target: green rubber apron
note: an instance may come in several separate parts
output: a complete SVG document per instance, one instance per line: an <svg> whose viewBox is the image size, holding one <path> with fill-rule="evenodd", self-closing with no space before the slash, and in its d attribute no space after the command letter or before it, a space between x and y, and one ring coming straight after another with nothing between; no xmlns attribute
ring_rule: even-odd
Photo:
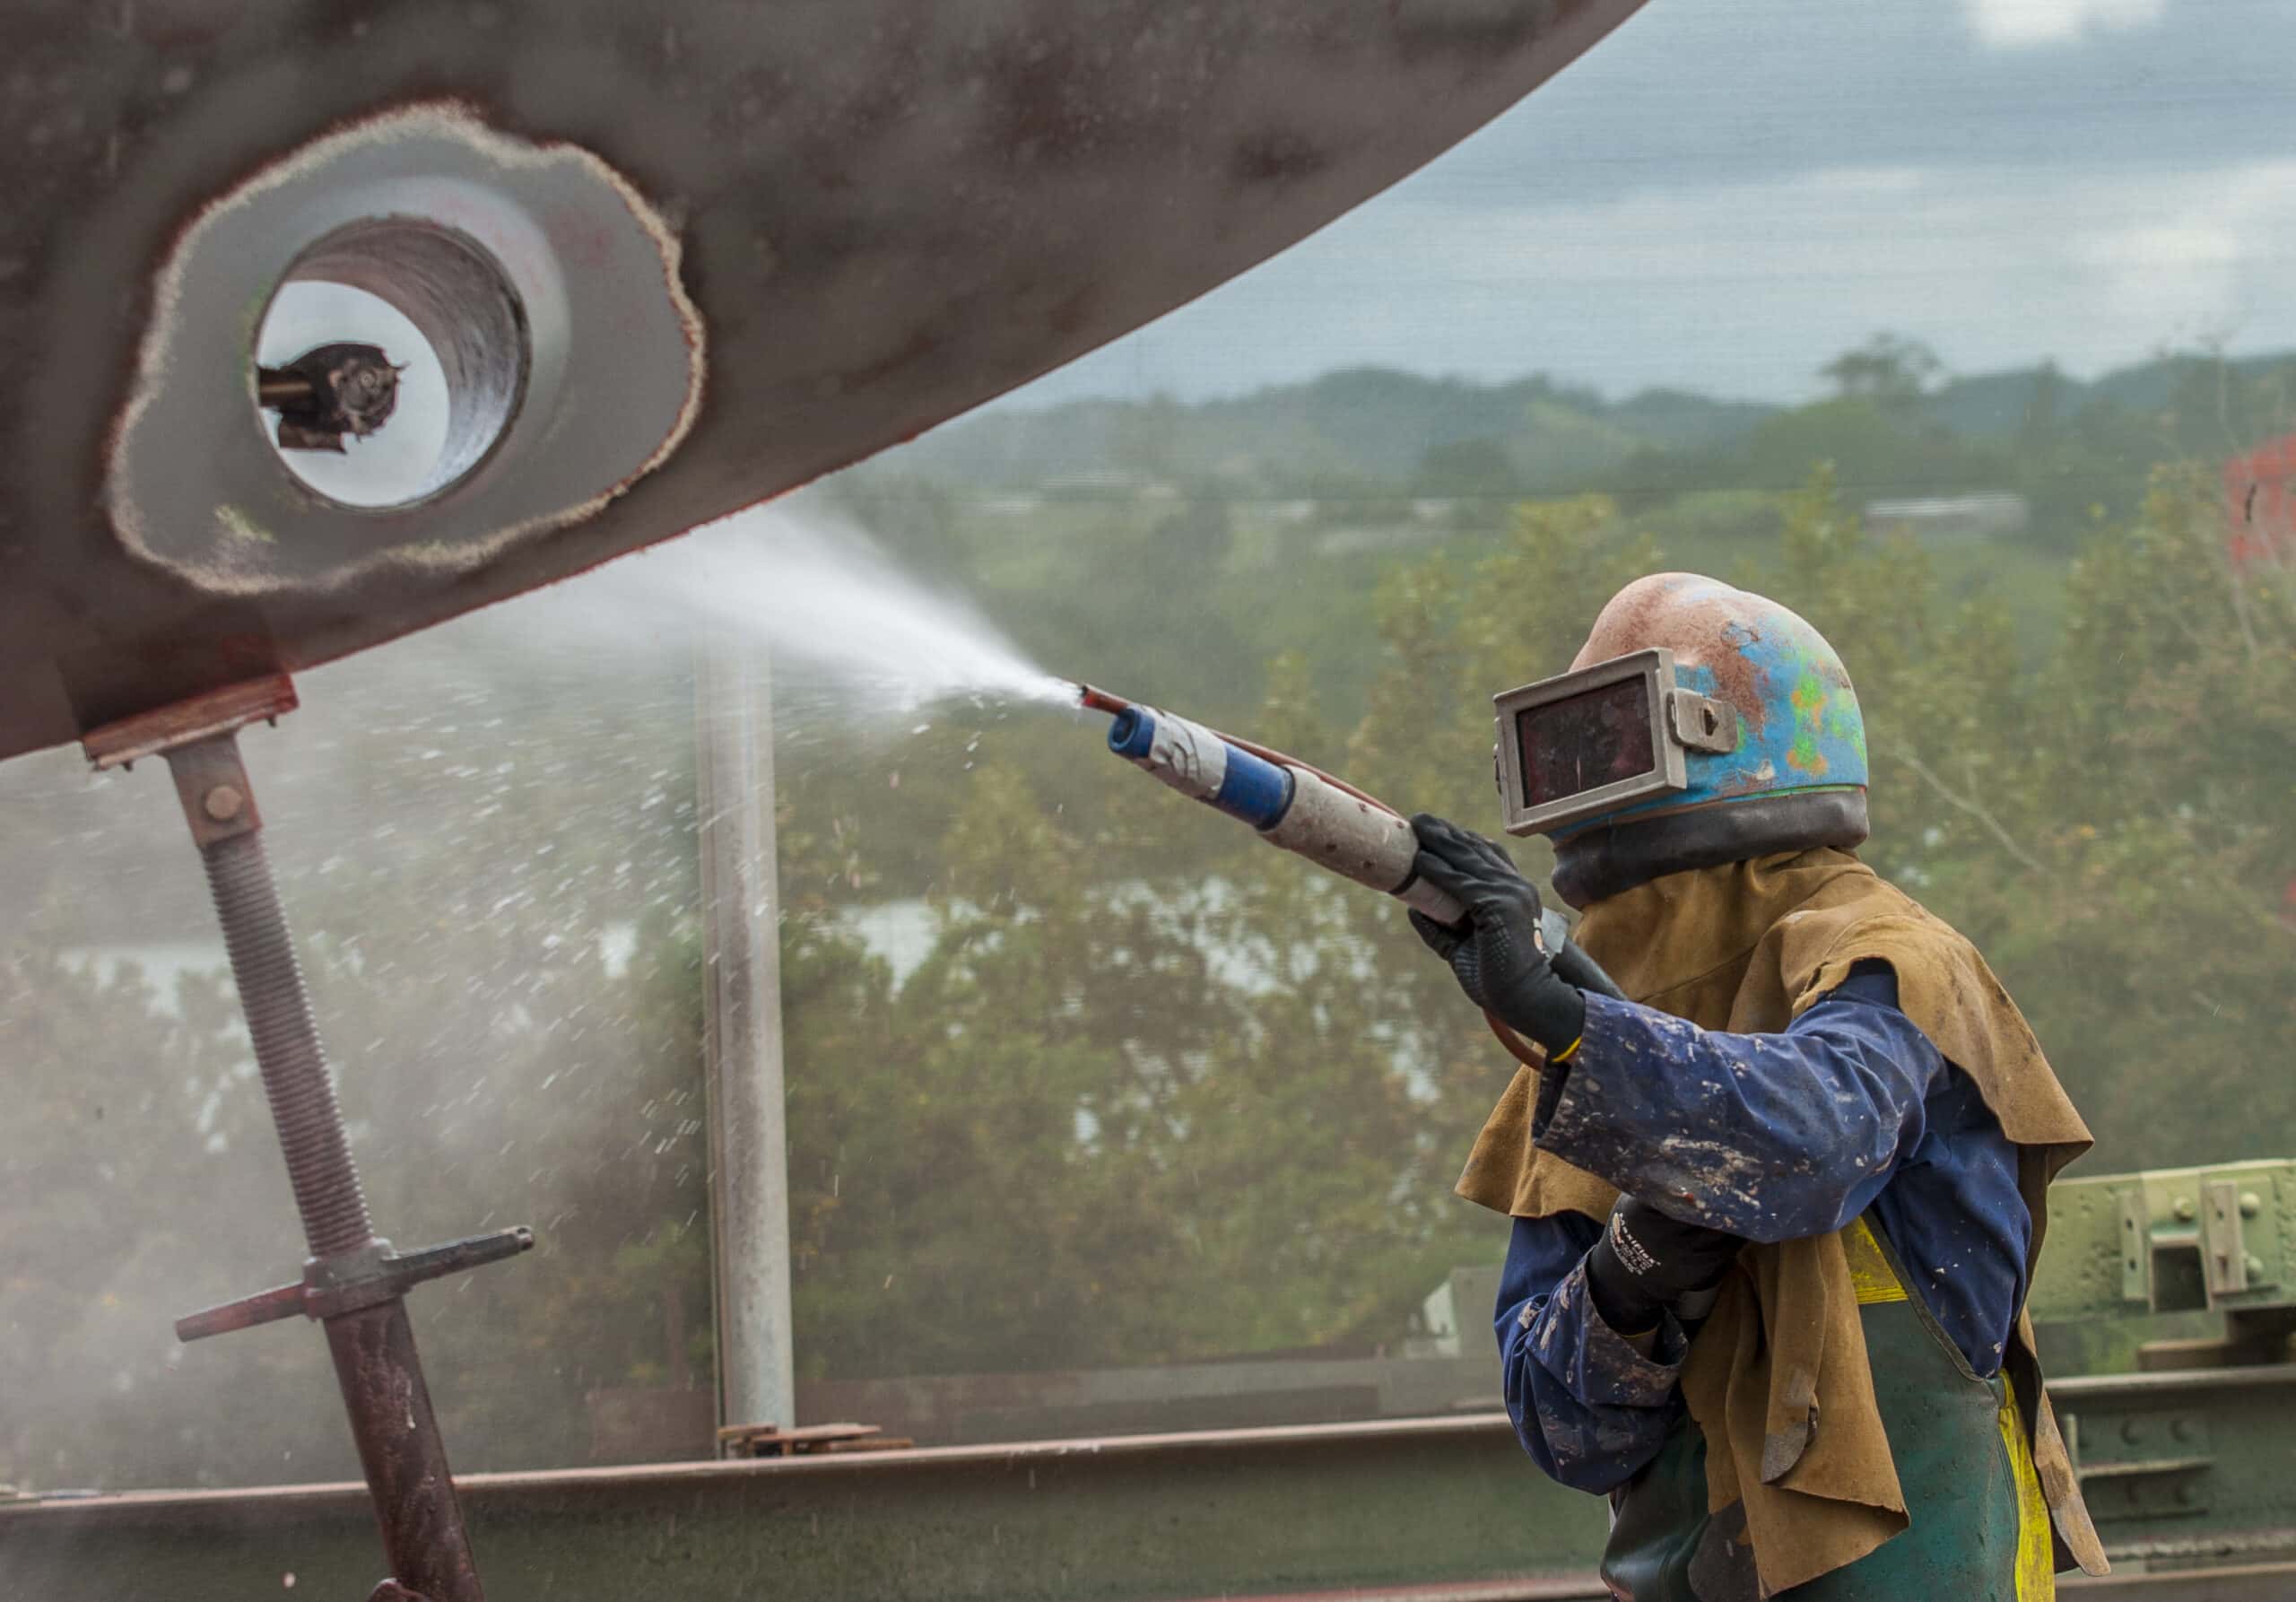
<svg viewBox="0 0 2296 1602"><path fill-rule="evenodd" d="M1979 1379L1919 1298L1907 1295L1902 1271L1880 1236L1861 1218L1844 1232L1877 1400L1910 1519L1908 1528L1852 1564L1779 1594L1792 1602L1902 1602L1909 1598L1952 1598L1953 1602L2045 1602L2056 1595L2049 1519L2007 1375ZM1709 1514L1703 1433L1684 1415L1651 1463L1614 1498L1614 1520L1600 1571L1614 1597L1636 1602L1756 1602L1761 1595L1736 1506Z"/></svg>

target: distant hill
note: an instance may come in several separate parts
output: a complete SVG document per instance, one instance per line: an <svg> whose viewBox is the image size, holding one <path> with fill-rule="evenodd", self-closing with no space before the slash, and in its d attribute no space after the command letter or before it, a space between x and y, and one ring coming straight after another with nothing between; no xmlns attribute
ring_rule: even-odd
<svg viewBox="0 0 2296 1602"><path fill-rule="evenodd" d="M1619 403L1536 376L1494 386L1367 367L1335 372L1313 380L1198 404L1086 400L1034 411L1001 411L940 429L901 451L901 468L955 485L1035 488L1109 474L1247 478L1305 492L1352 479L1406 485L1452 447L1496 446L1518 483L1533 488L1609 469L1639 448L1711 449L1738 442L1775 407L1657 389Z"/></svg>
<svg viewBox="0 0 2296 1602"><path fill-rule="evenodd" d="M2067 418L2092 405L2103 402L2136 414L2155 414L2174 404L2180 387L2197 379L2205 384L2222 370L2250 379L2265 378L2296 362L2296 353L2281 353L2219 361L2216 358L2193 353L2171 354L2109 372L2088 382L2066 376L2050 365L1952 379L1924 398L1923 409L1930 418L1971 439L2009 438L2026 429L2044 398L2058 419Z"/></svg>
<svg viewBox="0 0 2296 1602"><path fill-rule="evenodd" d="M1203 402L1084 400L1034 410L1003 410L952 423L904 448L883 465L958 488L1123 494L1143 483L1222 482L1270 495L1344 496L1352 488L1423 494L1567 492L1608 482L1614 468L1662 457L1714 461L1762 449L1758 435L1806 410L1709 396L1678 388L1651 389L1618 401L1540 375L1494 384L1361 367L1236 396ZM2222 363L2202 355L2169 355L2083 381L2047 366L1952 378L1921 397L1916 415L2006 463L2000 448L2016 448L2084 413L2152 418L2175 408L2179 394L2204 398L2226 370L2266 387L2277 371L2296 376L2296 356L2277 353ZM2253 404L2234 431L2265 426Z"/></svg>

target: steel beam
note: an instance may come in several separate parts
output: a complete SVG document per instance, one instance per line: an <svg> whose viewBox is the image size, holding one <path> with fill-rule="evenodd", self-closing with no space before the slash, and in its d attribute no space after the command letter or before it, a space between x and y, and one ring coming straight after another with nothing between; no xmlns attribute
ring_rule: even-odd
<svg viewBox="0 0 2296 1602"><path fill-rule="evenodd" d="M573 1602L624 1602L631 1596L752 1596L769 1577L777 1593L827 1602L912 1598L1087 1599L1170 1598L1479 1581L1588 1572L1605 1528L1601 1502L1550 1484L1526 1462L1502 1415L1447 1419L461 1478L463 1506L500 1594ZM359 1596L371 1578L371 1527L357 1486L319 1486L250 1492L131 1494L0 1509L0 1594L74 1602L163 1593L173 1602L233 1602L279 1592L283 1573L296 1574L295 1595Z"/></svg>
<svg viewBox="0 0 2296 1602"><path fill-rule="evenodd" d="M472 1477L458 1482L467 1516L502 1592L570 1601L751 1594L767 1576L783 1593L819 1599L1003 1598L1013 1602L1146 1602L1405 1588L1430 1596L1527 1598L1591 1571L1605 1532L1603 1502L1552 1484L1524 1459L1504 1414L1450 1418ZM0 1507L0 1593L71 1602L165 1592L172 1602L233 1602L277 1590L289 1572L303 1594L352 1595L371 1567L366 1511L358 1487L335 1485L236 1492L138 1493ZM2099 1525L2122 1571L2107 1593L2133 1597L2254 1596L2295 1549L2296 1477L2286 1474L2285 1441L2296 1432L2296 1384L2276 1370L2079 1380L2060 1388L2060 1409L2080 1422L2084 1469L2109 1461L2096 1438L2179 1409L2207 1423L2212 1466L2197 1482L2206 1493L2176 1511L2126 1510L2095 1496ZM2227 1589L2144 1572L2224 1563Z"/></svg>
<svg viewBox="0 0 2296 1602"><path fill-rule="evenodd" d="M2296 1363L2082 1377L2062 1380L2049 1388L2085 1498L2109 1556L2117 1564L2181 1563L2247 1555L2284 1557L2296 1553L2296 1488L2289 1443L2296 1435Z"/></svg>

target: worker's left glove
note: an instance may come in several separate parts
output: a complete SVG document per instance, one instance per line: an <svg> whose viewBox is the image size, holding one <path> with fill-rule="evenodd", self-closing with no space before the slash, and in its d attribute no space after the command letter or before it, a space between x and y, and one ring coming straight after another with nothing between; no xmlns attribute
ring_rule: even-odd
<svg viewBox="0 0 2296 1602"><path fill-rule="evenodd" d="M1537 892L1496 843L1424 813L1411 821L1420 846L1413 863L1419 878L1451 895L1466 909L1465 919L1455 925L1441 925L1414 910L1409 921L1426 945L1447 962L1471 1002L1546 1049L1551 1058L1562 1057L1576 1046L1583 1026L1586 1005L1581 992L1554 972L1540 929L1542 906Z"/></svg>
<svg viewBox="0 0 2296 1602"><path fill-rule="evenodd" d="M1621 1335L1636 1335L1655 1328L1664 1309L1687 1314L1691 1306L1711 1301L1702 1294L1721 1284L1745 1242L1741 1239L1708 1227L1678 1220L1632 1197L1622 1195L1613 1207L1603 1235L1585 1258L1586 1278L1598 1314Z"/></svg>

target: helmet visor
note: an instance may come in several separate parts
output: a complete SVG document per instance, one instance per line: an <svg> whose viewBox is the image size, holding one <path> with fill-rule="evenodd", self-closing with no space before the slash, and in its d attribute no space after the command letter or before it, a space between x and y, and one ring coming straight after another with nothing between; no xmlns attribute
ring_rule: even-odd
<svg viewBox="0 0 2296 1602"><path fill-rule="evenodd" d="M1657 770L1648 682L1639 677L1590 689L1517 711L1515 718L1522 793L1526 805L1542 807L1579 797L1592 790L1647 776Z"/></svg>
<svg viewBox="0 0 2296 1602"><path fill-rule="evenodd" d="M1677 688L1672 651L1653 648L1504 692L1496 698L1499 776L1506 831L1518 835L1549 832L1649 798L1686 788L1684 749L1667 724L1668 699Z"/></svg>

